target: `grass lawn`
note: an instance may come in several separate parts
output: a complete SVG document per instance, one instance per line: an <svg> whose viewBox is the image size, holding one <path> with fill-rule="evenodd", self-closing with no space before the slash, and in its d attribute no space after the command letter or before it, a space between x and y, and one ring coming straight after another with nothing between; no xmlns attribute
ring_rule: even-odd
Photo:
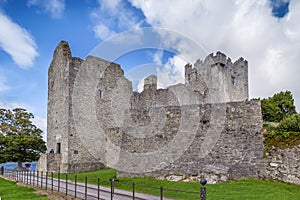
<svg viewBox="0 0 300 200"><path fill-rule="evenodd" d="M40 195L36 194L34 189L21 186L19 186L14 182L6 180L2 178L0 178L0 196L2 199L3 200L49 200L49 198L44 195Z"/></svg>
<svg viewBox="0 0 300 200"><path fill-rule="evenodd" d="M207 200L280 200L300 200L300 186L274 181L270 181L251 179L242 179L234 181L218 184L206 184L207 196ZM159 196L160 192L159 186L164 187L164 197L178 199L199 200L199 194L195 194L185 193L168 190L168 189L179 190L186 190L196 192L200 191L200 184L193 182L185 183L187 182L174 182L163 180L158 180L151 178L137 178L118 178L119 182L114 183L116 188L127 190L132 190L132 182L135 182L135 191ZM77 173L77 178L78 182L84 182L86 176L88 179L88 183L97 184L97 178L100 178L101 185L110 186L109 179L116 179L116 170L110 169L104 169L96 171ZM68 179L74 181L75 174L68 174ZM61 178L65 180L65 174L61 174ZM153 187L145 187L147 186L155 186Z"/></svg>

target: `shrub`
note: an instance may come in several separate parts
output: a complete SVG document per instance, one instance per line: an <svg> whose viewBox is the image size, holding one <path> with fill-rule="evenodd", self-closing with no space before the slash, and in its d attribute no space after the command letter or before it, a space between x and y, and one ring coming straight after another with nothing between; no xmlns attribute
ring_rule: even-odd
<svg viewBox="0 0 300 200"><path fill-rule="evenodd" d="M276 128L277 131L283 132L300 132L300 114L294 114L287 117L280 121L279 125Z"/></svg>

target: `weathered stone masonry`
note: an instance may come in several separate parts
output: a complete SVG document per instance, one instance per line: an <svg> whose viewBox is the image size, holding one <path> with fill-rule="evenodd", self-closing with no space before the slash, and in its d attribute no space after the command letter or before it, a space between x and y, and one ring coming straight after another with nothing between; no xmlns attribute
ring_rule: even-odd
<svg viewBox="0 0 300 200"><path fill-rule="evenodd" d="M96 116L104 131L104 137L99 140L109 141L123 151L132 154L155 152L173 141L177 134L181 131L186 131L185 135L192 138L191 144L178 155L174 161L156 170L144 171L141 175L160 177L166 175L175 174L215 176L220 180L244 177L263 177L265 173L263 154L262 118L259 101L248 101L248 62L241 58L234 63L222 53L208 55L203 61L199 60L193 66L189 64L185 66L185 84L177 84L164 89L157 89L157 77L152 75L146 78L144 82L144 91L140 93L133 92L131 82L124 77L124 73L119 65L90 56L84 60L72 57L67 42L61 42L55 50L53 60L49 69L48 96L48 125L47 148L56 150L54 155L43 155L39 161L38 168L43 171L59 171L63 172L86 171L105 167L105 158L96 158L83 140L83 135L92 144L98 138L93 132L94 128L100 124L92 124L80 133L76 127L73 104L75 99L71 99L75 89L79 84L78 80L88 80L88 72L77 79L79 69L88 66L96 72L98 79L98 83L94 92ZM126 159L118 161L128 166L129 172L134 163L126 163ZM174 152L183 147L179 145L173 145ZM188 133L192 126L196 127L194 133ZM127 175L132 173L119 171L120 175ZM115 115L124 116L113 121ZM148 137L142 137L144 133L149 133ZM186 123L181 123L183 117ZM101 146L92 148L106 148ZM92 99L87 99L87 106L88 102Z"/></svg>
<svg viewBox="0 0 300 200"><path fill-rule="evenodd" d="M275 180L273 179L291 183L300 185L300 146L296 146L296 147L284 149L280 149L275 147L268 152L267 151L265 161L266 167L266 177Z"/></svg>

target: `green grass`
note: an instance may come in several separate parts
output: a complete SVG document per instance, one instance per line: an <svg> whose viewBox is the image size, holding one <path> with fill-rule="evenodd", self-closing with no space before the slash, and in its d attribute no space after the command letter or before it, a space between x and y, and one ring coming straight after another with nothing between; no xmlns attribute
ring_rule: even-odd
<svg viewBox="0 0 300 200"><path fill-rule="evenodd" d="M242 179L219 184L210 184L206 185L207 195L207 200L254 200L300 200L300 186L275 181L271 181L252 179ZM135 177L133 178L117 178L121 181L115 183L116 188L127 190L132 190L132 182L136 183L135 191L159 196L160 192L159 187L168 188L178 190L185 190L197 192L200 190L200 184L195 182L174 182L163 180L159 180L151 178L143 178ZM101 185L110 186L109 178L116 179L116 170L110 169L103 169L105 170L77 173L77 180L80 182L84 182L86 175L88 178L88 183L97 184L97 178L101 179ZM199 194L192 194L172 191L164 190L164 197L178 199L199 200ZM74 181L75 174L69 174L67 179ZM153 186L157 188L143 187L138 185ZM61 173L61 178L64 179L65 175Z"/></svg>
<svg viewBox="0 0 300 200"><path fill-rule="evenodd" d="M21 186L19 186L14 182L6 180L2 178L0 178L0 197L4 200L47 200L49 198L44 195L40 195L36 194L34 189Z"/></svg>

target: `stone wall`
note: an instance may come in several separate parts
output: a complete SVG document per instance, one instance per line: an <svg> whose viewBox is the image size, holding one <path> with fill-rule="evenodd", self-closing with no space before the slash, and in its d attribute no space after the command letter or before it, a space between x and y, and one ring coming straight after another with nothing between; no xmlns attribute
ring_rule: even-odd
<svg viewBox="0 0 300 200"><path fill-rule="evenodd" d="M266 153L265 164L266 162L266 177L272 180L278 180L291 183L300 185L300 146L297 146L293 148L281 149L273 147L270 151Z"/></svg>
<svg viewBox="0 0 300 200"><path fill-rule="evenodd" d="M61 158L61 154L53 154L48 153L41 155L41 156L37 164L37 169L35 170L42 172L52 172L56 173L60 171Z"/></svg>
<svg viewBox="0 0 300 200"><path fill-rule="evenodd" d="M159 148L159 144L163 145L172 140L176 131L180 125L177 120L184 109L195 112L201 113L199 128L191 144L178 159L160 170L154 172L141 174L139 175L161 178L166 176L179 174L187 179L194 177L199 177L203 176L207 178L209 183L213 183L243 177L256 177L254 178L264 177L263 143L261 110L259 101L245 101L241 102L237 102L218 104L207 104L191 108L192 106L181 108L174 106L166 109L166 113L171 113L170 123L166 127L163 138L155 137L152 139L147 138L142 141L126 139L127 142L121 147L128 151L141 152L154 151L153 147ZM213 148L208 150L206 155L203 154L203 146L208 147L203 143L211 132L208 130L212 124L220 121L214 122L211 116L213 109L220 111L224 108L226 117L220 127L221 133ZM111 141L121 141L114 138L119 136L115 133L110 135ZM135 175L122 172L119 172L119 176ZM180 146L174 147L174 149L180 149ZM146 144L141 147L141 143Z"/></svg>
<svg viewBox="0 0 300 200"><path fill-rule="evenodd" d="M69 47L66 42L61 42L55 50L53 60L49 69L48 114L48 151L53 148L56 153L60 153L61 159L58 168L62 172L85 171L102 168L106 166L120 169L120 174L131 174L160 177L170 174L197 175L216 177L220 180L227 180L231 178L250 177L259 177L264 175L263 154L262 118L259 101L247 101L248 95L248 84L247 61L240 59L233 63L223 54L210 55L203 61L198 61L194 66L186 65L186 83L174 85L164 89L157 89L157 77L152 75L145 79L144 91L140 93L133 92L131 82L126 79L120 65L90 56L84 60L72 57ZM42 157L40 162L50 163L51 157ZM58 142L61 146L61 152L57 152Z"/></svg>

